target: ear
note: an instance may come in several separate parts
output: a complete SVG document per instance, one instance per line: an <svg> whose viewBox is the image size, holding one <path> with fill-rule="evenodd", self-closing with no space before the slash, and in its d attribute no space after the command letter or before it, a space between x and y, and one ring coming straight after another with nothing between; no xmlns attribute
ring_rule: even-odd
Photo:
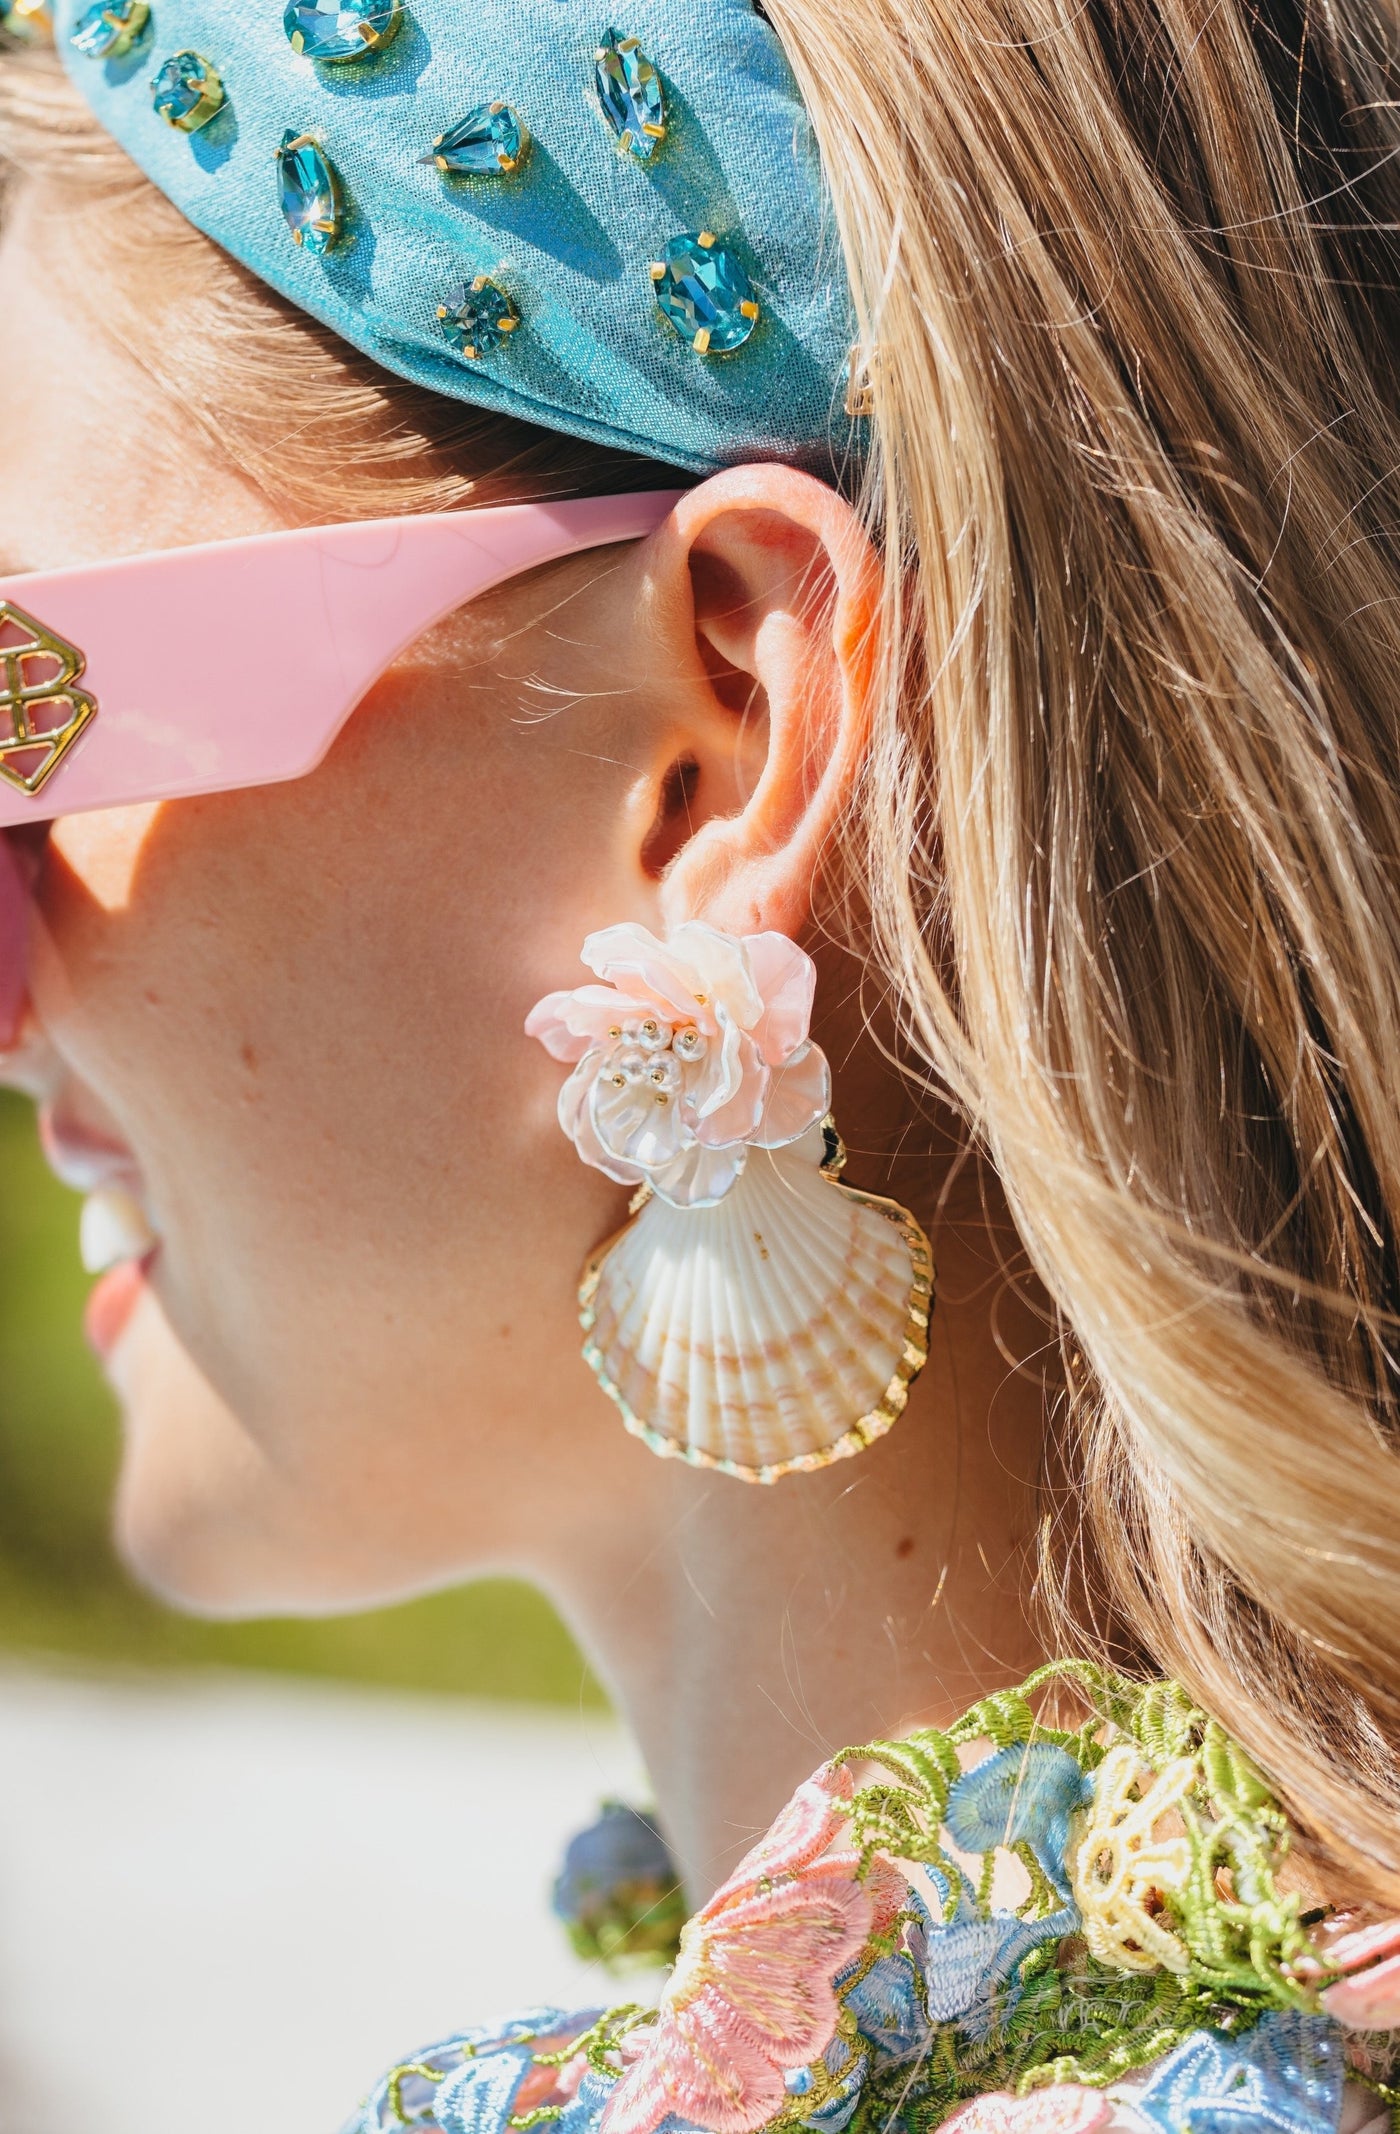
<svg viewBox="0 0 1400 2134"><path fill-rule="evenodd" d="M662 916L668 928L694 917L736 934L770 929L797 936L809 917L829 843L860 769L866 741L881 567L852 508L821 482L785 467L761 465L725 472L687 493L647 548L644 594L650 657L663 662L673 734L657 783L657 808L642 860L657 882Z"/></svg>

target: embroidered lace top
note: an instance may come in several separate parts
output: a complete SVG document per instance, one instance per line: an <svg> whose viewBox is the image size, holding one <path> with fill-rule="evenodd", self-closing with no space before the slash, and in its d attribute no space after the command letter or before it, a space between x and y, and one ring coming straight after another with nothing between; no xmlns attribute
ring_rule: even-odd
<svg viewBox="0 0 1400 2134"><path fill-rule="evenodd" d="M929 2134L1258 2134L1400 2134L1400 1920L1364 1926L1307 1902L1285 1877L1289 1824L1263 1780L1227 1735L1172 1683L1133 1684L1081 1665L1059 1664L981 1702L952 1728L846 1750L807 1781L731 1878L683 1928L678 1959L655 2009L629 2004L571 2014L548 2008L438 2042L388 2072L344 2134L524 2134L544 2126L567 2134ZM1033 1701L1059 1678L1078 1688L1095 1715L1075 1730L1043 1724Z"/></svg>

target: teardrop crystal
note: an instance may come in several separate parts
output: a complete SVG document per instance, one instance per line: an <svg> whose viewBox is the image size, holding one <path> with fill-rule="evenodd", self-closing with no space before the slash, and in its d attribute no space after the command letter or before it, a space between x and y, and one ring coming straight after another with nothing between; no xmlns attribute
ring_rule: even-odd
<svg viewBox="0 0 1400 2134"><path fill-rule="evenodd" d="M616 140L618 152L642 163L650 160L665 137L666 127L664 96L660 79L635 37L620 37L615 29L607 29L595 53L594 82L600 110Z"/></svg>
<svg viewBox="0 0 1400 2134"><path fill-rule="evenodd" d="M466 116L435 139L430 155L422 159L446 173L495 176L514 173L528 153L531 137L523 120L511 106L499 100L473 108Z"/></svg>
<svg viewBox="0 0 1400 2134"><path fill-rule="evenodd" d="M343 234L345 202L337 169L314 137L288 128L277 152L279 204L295 242L312 254L326 254Z"/></svg>
<svg viewBox="0 0 1400 2134"><path fill-rule="evenodd" d="M283 17L284 30L294 50L325 63L354 62L385 47L397 33L402 16L402 0L288 0Z"/></svg>

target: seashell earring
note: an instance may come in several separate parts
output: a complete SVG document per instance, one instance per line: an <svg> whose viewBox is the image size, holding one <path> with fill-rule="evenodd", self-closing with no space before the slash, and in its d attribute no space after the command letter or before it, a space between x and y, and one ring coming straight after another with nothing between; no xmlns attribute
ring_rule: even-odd
<svg viewBox="0 0 1400 2134"><path fill-rule="evenodd" d="M585 1359L633 1432L658 1453L762 1484L854 1454L888 1430L906 1405L909 1387L925 1362L934 1273L927 1236L905 1208L839 1182L846 1155L831 1119L829 1064L808 1036L816 966L794 942L774 932L737 937L691 921L662 941L636 923L608 928L585 939L581 959L602 981L545 996L524 1026L557 1059L575 1064L559 1098L559 1121L584 1161L637 1189L629 1223L586 1261L579 1293Z"/></svg>

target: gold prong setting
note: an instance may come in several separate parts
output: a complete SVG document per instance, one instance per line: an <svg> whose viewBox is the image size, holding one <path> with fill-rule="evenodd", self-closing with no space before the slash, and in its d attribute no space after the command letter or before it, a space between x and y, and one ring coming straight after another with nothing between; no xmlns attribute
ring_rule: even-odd
<svg viewBox="0 0 1400 2134"><path fill-rule="evenodd" d="M598 108L614 140L618 156L644 165L650 162L667 136L665 97L660 77L635 36L620 36L612 27L605 32L594 53L594 88Z"/></svg>
<svg viewBox="0 0 1400 2134"><path fill-rule="evenodd" d="M734 249L710 229L681 234L669 240L662 259L651 263L648 270L659 313L699 356L728 356L749 340L761 315L746 270Z"/></svg>
<svg viewBox="0 0 1400 2134"><path fill-rule="evenodd" d="M516 175L530 155L531 135L528 126L515 108L501 98L474 107L461 119L434 138L430 152L418 160L435 165L444 175L492 178Z"/></svg>

